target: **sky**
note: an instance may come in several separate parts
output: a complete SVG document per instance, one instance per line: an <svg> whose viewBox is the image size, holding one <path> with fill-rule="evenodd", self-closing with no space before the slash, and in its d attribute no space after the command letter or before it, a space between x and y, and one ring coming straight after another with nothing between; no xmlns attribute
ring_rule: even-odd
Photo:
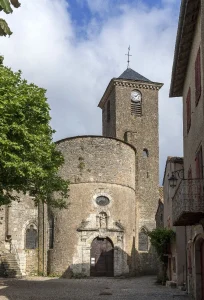
<svg viewBox="0 0 204 300"><path fill-rule="evenodd" d="M162 180L167 156L183 156L182 127L182 100L178 98L169 98L169 92L174 50L178 21L180 1L176 0L34 0L21 0L21 7L17 9L10 15L4 15L1 11L1 16L7 20L14 34L10 38L0 37L0 54L4 56L4 63L15 71L21 69L24 78L47 90L47 96L51 109L51 126L56 130L54 140L77 135L102 135L101 110L97 106L111 78L119 76L127 67L127 49L130 44L132 54L130 67L152 81L165 83L159 94L159 112L160 184Z"/></svg>

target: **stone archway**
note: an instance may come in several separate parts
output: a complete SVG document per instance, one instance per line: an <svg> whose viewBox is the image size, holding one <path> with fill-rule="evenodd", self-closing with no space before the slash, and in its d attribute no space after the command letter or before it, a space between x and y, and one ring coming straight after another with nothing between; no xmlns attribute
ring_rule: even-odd
<svg viewBox="0 0 204 300"><path fill-rule="evenodd" d="M105 276L110 277L114 276L114 247L112 241L108 238L101 238L97 237L92 241L90 255L90 275L93 276Z"/></svg>
<svg viewBox="0 0 204 300"><path fill-rule="evenodd" d="M204 298L204 239L202 236L198 236L195 242L195 272L196 296L196 300L203 300Z"/></svg>

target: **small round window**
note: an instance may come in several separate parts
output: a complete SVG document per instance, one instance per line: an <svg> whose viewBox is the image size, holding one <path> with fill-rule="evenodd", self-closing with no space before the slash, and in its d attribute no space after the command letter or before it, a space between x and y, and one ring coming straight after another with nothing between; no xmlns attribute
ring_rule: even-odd
<svg viewBox="0 0 204 300"><path fill-rule="evenodd" d="M105 196L98 196L96 199L96 203L100 206L105 206L109 204L110 202L110 200Z"/></svg>

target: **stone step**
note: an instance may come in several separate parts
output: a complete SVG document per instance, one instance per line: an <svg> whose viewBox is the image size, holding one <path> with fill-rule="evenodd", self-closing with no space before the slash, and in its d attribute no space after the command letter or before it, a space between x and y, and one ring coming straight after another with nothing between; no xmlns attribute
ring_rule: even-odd
<svg viewBox="0 0 204 300"><path fill-rule="evenodd" d="M10 261L12 260L2 260L3 263L11 264L15 263L13 264L17 264L17 261L15 260Z"/></svg>
<svg viewBox="0 0 204 300"><path fill-rule="evenodd" d="M4 254L0 255L1 264L2 268L2 272L0 273L3 273L5 277L13 278L18 277L18 278L22 277L22 275L17 261L16 260L15 255L12 253L2 253Z"/></svg>

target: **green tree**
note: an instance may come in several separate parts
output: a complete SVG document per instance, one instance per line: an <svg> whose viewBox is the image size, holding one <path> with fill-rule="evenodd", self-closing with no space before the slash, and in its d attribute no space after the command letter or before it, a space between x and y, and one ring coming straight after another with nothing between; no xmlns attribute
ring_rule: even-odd
<svg viewBox="0 0 204 300"><path fill-rule="evenodd" d="M49 125L50 119L49 110L49 106L45 95L46 91L33 84L28 84L27 81L22 79L20 71L14 73L12 70L0 64L0 116L1 120L0 125L0 205L9 203L13 200L19 200L19 195L13 191L26 193L28 191L35 192L35 199L36 203L41 201L50 205L62 208L66 206L66 199L68 195L68 182L64 180L58 175L58 171L64 160L62 154L56 150L55 144L52 140L53 131Z"/></svg>
<svg viewBox="0 0 204 300"><path fill-rule="evenodd" d="M16 8L20 7L20 4L18 0L0 0L0 11L2 11L6 13L7 14L9 14L13 12L13 10L11 6L12 5ZM5 36L9 35L9 37L12 33L7 23L4 19L0 18L0 36Z"/></svg>
<svg viewBox="0 0 204 300"><path fill-rule="evenodd" d="M157 228L150 231L144 228L143 231L143 232L149 236L150 240L151 243L154 247L160 260L162 264L162 276L161 280L164 284L166 282L167 278L168 257L167 255L169 254L169 249L172 241L175 240L176 235L174 231L172 229L162 228Z"/></svg>

